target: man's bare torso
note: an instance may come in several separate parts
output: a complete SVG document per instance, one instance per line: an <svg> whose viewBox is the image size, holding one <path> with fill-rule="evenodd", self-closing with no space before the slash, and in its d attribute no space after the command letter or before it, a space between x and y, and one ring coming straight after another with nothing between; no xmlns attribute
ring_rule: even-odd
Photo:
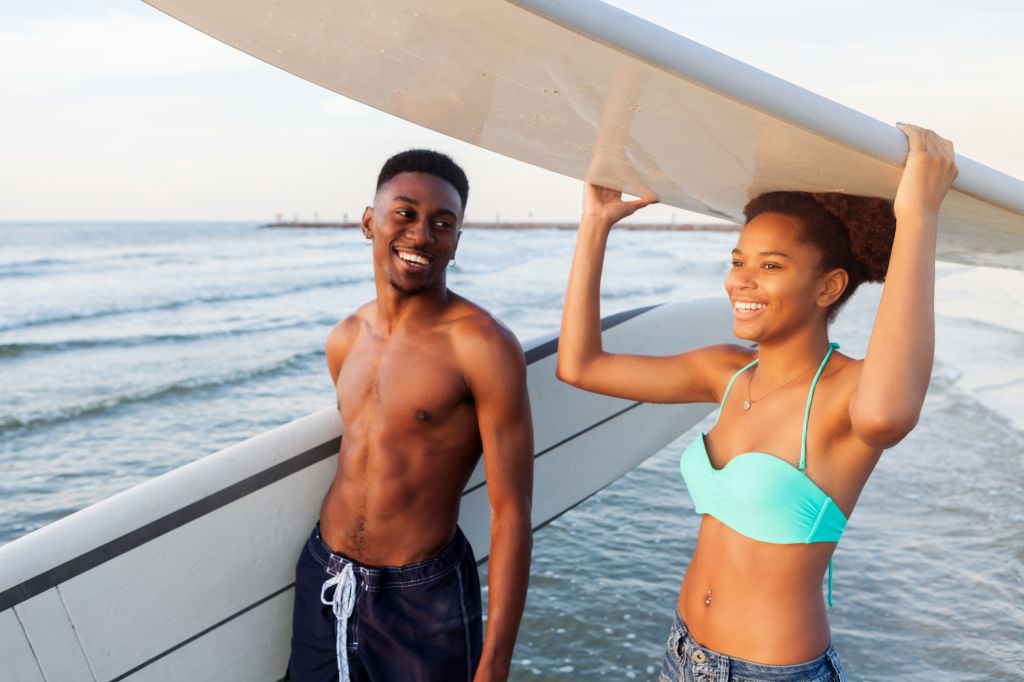
<svg viewBox="0 0 1024 682"><path fill-rule="evenodd" d="M442 314L415 327L386 333L376 327L373 303L339 325L335 332L343 335L343 356L337 377L336 396L345 427L336 477L321 506L321 536L333 550L367 565L400 565L435 556L451 539L457 522L461 493L480 456L481 443L474 402L460 365L459 334L472 333L477 325L497 324L479 308L456 296Z"/></svg>

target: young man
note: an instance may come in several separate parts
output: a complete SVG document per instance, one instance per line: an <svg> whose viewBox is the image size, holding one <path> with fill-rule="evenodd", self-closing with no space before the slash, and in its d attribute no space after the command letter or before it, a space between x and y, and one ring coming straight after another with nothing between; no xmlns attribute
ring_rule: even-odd
<svg viewBox="0 0 1024 682"><path fill-rule="evenodd" d="M533 438L523 353L513 334L482 309L446 288L446 270L455 257L468 190L465 174L450 158L435 152L412 149L388 159L380 173L373 205L365 210L361 227L373 250L376 298L339 323L327 337L326 357L345 427L336 476L321 506L320 521L298 559L290 677L295 682L339 680L478 682L507 679L527 588L530 554ZM474 555L457 524L461 493L483 451L492 513L489 577L489 613L486 639L482 638L480 588Z"/></svg>

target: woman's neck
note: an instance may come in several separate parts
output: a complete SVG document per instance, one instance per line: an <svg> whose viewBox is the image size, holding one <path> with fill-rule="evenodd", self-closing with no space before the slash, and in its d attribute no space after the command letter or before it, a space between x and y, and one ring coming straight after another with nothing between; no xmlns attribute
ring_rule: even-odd
<svg viewBox="0 0 1024 682"><path fill-rule="evenodd" d="M758 362L757 371L761 376L760 381L768 385L783 381L814 364L820 363L828 349L829 340L826 326L812 328L804 333L792 335L783 340L758 345Z"/></svg>

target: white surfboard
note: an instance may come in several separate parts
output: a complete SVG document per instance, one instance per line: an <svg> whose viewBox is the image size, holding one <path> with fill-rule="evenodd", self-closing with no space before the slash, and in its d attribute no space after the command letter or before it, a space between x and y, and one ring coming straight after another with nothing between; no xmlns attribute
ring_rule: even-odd
<svg viewBox="0 0 1024 682"><path fill-rule="evenodd" d="M906 140L898 129L788 83L597 0L244 0L146 0L149 4L230 45L314 83L404 119L543 168L638 194L653 190L663 203L741 222L741 209L749 198L770 190L836 191L893 198L906 152ZM940 224L939 257L949 261L1024 268L1024 183L958 155L959 176L944 203Z"/></svg>
<svg viewBox="0 0 1024 682"><path fill-rule="evenodd" d="M0 547L0 679L26 682L182 680L273 681L283 677L288 654L294 565L334 474L343 427L333 406L158 477ZM524 344L535 431L535 482L532 526L539 528L626 473L701 419L713 405L652 405L601 396L569 387L554 378L557 338L549 336ZM603 320L605 346L612 351L666 354L713 343L732 342L730 308L719 299L659 306L614 315ZM463 493L459 520L481 561L488 555L490 514L483 465L479 465Z"/></svg>

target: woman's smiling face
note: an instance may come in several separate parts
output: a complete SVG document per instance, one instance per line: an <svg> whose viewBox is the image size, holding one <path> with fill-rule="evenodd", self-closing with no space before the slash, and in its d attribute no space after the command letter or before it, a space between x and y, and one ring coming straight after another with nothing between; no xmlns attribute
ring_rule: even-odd
<svg viewBox="0 0 1024 682"><path fill-rule="evenodd" d="M824 322L829 304L838 296L836 292L835 271L828 273L821 270L821 254L816 247L801 240L802 221L795 217L771 212L758 215L744 227L732 252L732 265L724 283L733 308L733 331L737 337L762 343L785 337L806 326Z"/></svg>

